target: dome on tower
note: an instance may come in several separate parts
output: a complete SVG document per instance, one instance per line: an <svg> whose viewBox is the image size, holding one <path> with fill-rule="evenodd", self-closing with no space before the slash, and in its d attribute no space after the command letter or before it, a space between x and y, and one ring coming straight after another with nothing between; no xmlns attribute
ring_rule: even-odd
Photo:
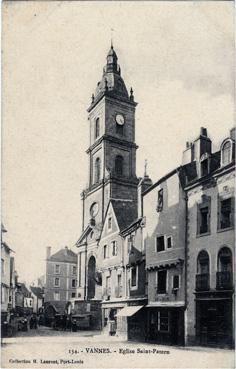
<svg viewBox="0 0 236 369"><path fill-rule="evenodd" d="M129 95L123 79L121 76L121 71L120 67L117 62L118 58L113 46L112 44L106 58L107 62L103 70L103 75L101 80L97 84L96 90L92 100L92 104L89 109L90 110L102 97L102 96L106 95L120 99L124 101L128 101L134 104L133 98L133 94L131 98Z"/></svg>

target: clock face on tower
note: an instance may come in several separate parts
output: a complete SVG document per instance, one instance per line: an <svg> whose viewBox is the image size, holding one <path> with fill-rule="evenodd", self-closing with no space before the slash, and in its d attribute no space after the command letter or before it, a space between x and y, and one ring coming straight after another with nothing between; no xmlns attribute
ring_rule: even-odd
<svg viewBox="0 0 236 369"><path fill-rule="evenodd" d="M124 126L125 121L124 116L121 114L117 114L116 117L116 122L117 124L122 126L123 124Z"/></svg>

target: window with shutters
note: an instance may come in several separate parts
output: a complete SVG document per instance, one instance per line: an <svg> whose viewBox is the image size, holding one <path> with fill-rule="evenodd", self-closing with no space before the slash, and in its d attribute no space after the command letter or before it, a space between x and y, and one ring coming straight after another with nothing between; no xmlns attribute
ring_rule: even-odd
<svg viewBox="0 0 236 369"><path fill-rule="evenodd" d="M161 270L157 272L157 293L160 294L166 294L167 290L167 270Z"/></svg>
<svg viewBox="0 0 236 369"><path fill-rule="evenodd" d="M200 235L209 234L210 232L210 217L211 203L210 199L211 198L204 195L202 197L202 202L198 204L197 213L198 211L197 218L197 234Z"/></svg>
<svg viewBox="0 0 236 369"><path fill-rule="evenodd" d="M221 230L233 227L234 215L234 198L232 197L224 199L220 198L218 207L219 205L218 224L218 229Z"/></svg>

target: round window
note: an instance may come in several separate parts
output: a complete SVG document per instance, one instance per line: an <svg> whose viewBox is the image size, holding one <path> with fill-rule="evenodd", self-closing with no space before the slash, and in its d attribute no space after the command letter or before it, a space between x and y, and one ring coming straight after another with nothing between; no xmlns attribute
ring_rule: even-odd
<svg viewBox="0 0 236 369"><path fill-rule="evenodd" d="M92 204L90 208L90 214L93 219L97 214L99 210L98 202L97 204L96 202Z"/></svg>

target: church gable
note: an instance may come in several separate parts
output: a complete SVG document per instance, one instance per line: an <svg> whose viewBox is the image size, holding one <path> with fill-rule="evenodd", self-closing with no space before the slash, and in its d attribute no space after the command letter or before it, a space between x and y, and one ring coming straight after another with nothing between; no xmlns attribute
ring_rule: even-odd
<svg viewBox="0 0 236 369"><path fill-rule="evenodd" d="M115 212L114 211L112 201L110 201L105 217L105 218L101 235L101 239L112 234L120 231L116 216Z"/></svg>

